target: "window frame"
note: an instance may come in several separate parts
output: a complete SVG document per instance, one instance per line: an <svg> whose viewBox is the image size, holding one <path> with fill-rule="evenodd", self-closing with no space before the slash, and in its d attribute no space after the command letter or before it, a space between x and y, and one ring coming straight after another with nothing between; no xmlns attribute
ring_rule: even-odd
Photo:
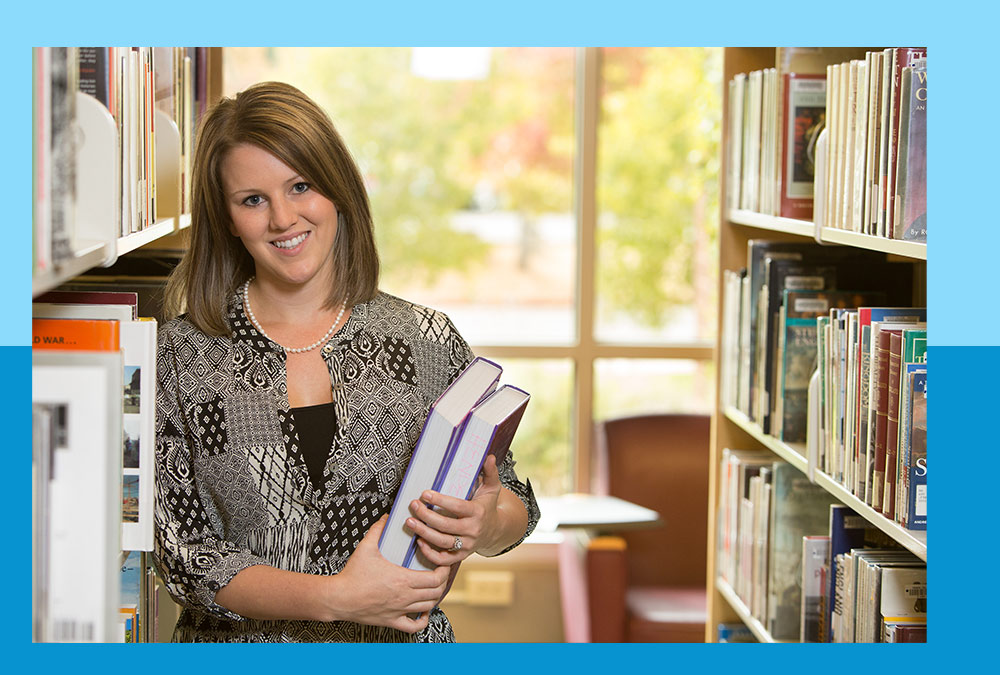
<svg viewBox="0 0 1000 675"><path fill-rule="evenodd" d="M600 116L601 49L597 47L577 48L575 59L575 150L573 179L574 213L578 231L575 305L576 321L576 342L565 346L537 345L529 344L511 345L472 344L473 351L480 356L499 359L569 359L574 367L574 397L570 435L571 479L572 491L585 493L590 491L593 465L594 397L595 361L604 358L643 359L683 359L710 363L714 361L714 340L707 340L641 345L599 341L595 338L597 199L597 145Z"/></svg>

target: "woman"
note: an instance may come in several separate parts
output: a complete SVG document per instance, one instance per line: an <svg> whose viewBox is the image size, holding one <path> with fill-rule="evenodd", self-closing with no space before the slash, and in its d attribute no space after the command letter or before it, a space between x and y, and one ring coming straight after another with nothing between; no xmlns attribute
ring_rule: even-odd
<svg viewBox="0 0 1000 675"><path fill-rule="evenodd" d="M494 556L517 545L537 524L538 512L530 484L518 481L510 458L499 468L489 459L479 488L471 501L455 500L429 491L412 504L408 526L420 537L419 548L436 569L416 572L385 561L376 544L430 405L474 356L446 315L377 291L378 261L367 194L351 156L326 114L298 89L282 83L262 83L216 105L202 122L193 163L191 246L167 285L167 313L187 312L162 326L158 344L156 561L169 591L184 607L173 638L181 641L454 641L449 622L437 606L458 563L473 552Z"/></svg>

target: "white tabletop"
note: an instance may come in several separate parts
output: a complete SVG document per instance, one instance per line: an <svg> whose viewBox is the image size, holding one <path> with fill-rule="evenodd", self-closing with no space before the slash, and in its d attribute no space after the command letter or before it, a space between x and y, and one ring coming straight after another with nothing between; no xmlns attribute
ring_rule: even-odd
<svg viewBox="0 0 1000 675"><path fill-rule="evenodd" d="M657 512L613 496L571 493L556 497L537 497L541 514L538 529L544 531L554 531L561 528L583 528L604 531L647 528L658 526L662 522Z"/></svg>

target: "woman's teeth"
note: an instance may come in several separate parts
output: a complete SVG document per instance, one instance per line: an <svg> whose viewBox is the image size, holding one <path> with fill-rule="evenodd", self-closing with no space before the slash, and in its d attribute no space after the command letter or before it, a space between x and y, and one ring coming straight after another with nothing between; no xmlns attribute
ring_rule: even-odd
<svg viewBox="0 0 1000 675"><path fill-rule="evenodd" d="M293 248L306 239L308 233L304 233L300 235L288 240L271 242L273 245L279 248L288 249Z"/></svg>

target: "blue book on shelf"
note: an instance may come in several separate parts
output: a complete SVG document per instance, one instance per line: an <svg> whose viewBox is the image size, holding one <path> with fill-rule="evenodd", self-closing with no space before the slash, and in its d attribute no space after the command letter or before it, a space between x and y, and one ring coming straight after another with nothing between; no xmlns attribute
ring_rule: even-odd
<svg viewBox="0 0 1000 675"><path fill-rule="evenodd" d="M905 525L909 530L927 530L927 413L926 392L927 372L917 372L913 375L910 442L909 447L909 483L907 495L907 517Z"/></svg>

